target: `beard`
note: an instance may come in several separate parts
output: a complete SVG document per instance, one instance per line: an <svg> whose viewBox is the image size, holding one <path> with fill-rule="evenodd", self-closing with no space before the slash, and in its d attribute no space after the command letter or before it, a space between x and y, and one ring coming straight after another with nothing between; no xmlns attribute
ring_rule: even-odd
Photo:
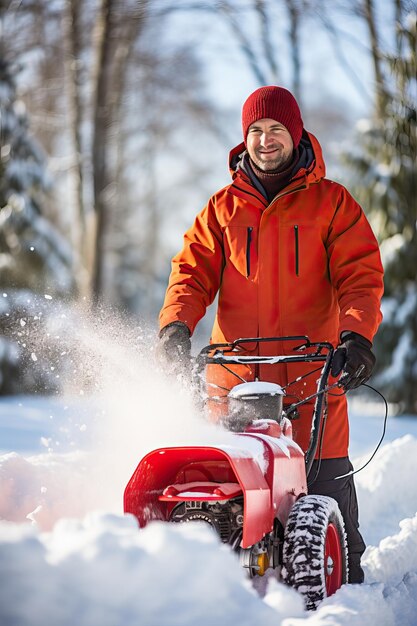
<svg viewBox="0 0 417 626"><path fill-rule="evenodd" d="M273 157L265 158L267 156L258 149L255 149L253 155L249 154L251 159L260 170L271 173L278 172L284 170L286 165L290 162L293 152L293 150L285 150L280 144L269 149L277 150Z"/></svg>

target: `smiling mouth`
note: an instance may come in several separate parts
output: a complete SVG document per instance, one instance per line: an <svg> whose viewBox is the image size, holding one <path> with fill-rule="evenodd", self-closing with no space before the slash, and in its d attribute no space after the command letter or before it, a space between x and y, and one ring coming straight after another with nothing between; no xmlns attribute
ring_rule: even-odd
<svg viewBox="0 0 417 626"><path fill-rule="evenodd" d="M274 148L274 149L266 151L258 151L258 154L261 155L267 155L265 156L271 155L279 151L279 148Z"/></svg>

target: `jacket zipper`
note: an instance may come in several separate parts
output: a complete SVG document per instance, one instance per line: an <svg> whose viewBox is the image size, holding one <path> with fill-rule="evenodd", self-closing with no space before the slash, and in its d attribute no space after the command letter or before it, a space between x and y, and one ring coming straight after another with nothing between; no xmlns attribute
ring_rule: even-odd
<svg viewBox="0 0 417 626"><path fill-rule="evenodd" d="M302 190L307 188L307 185L304 184L299 186L284 192L285 193L278 193L272 200L269 205L270 206L276 200L281 198L294 192Z"/></svg>
<svg viewBox="0 0 417 626"><path fill-rule="evenodd" d="M247 278L249 278L250 274L250 256L251 244L253 227L248 227L247 230L247 235L246 256L246 270Z"/></svg>
<svg viewBox="0 0 417 626"><path fill-rule="evenodd" d="M299 229L298 225L294 225L294 230L295 250L295 270L296 276L299 276Z"/></svg>

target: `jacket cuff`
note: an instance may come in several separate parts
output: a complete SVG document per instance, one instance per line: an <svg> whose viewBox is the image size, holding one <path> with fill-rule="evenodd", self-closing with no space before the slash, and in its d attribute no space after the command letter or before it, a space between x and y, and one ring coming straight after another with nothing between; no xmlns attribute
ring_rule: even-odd
<svg viewBox="0 0 417 626"><path fill-rule="evenodd" d="M160 330L158 336L160 339L164 335L166 330L172 326L176 326L181 327L185 332L185 329L188 333L189 338L191 336L191 332L187 325L184 322L180 321L175 321L170 323L169 323L162 328Z"/></svg>
<svg viewBox="0 0 417 626"><path fill-rule="evenodd" d="M340 341L343 342L350 340L354 340L360 343L370 349L372 348L372 342L371 342L365 337L357 332L346 330L347 331L342 331L340 335Z"/></svg>

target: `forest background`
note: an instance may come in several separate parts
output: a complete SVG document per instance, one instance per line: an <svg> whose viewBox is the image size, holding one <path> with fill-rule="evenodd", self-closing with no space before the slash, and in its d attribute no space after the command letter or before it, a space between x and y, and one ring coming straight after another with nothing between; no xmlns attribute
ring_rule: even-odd
<svg viewBox="0 0 417 626"><path fill-rule="evenodd" d="M170 260L181 244L181 236L212 193L229 181L227 158L229 150L241 141L240 112L246 95L262 84L279 84L293 91L300 103L306 128L319 137L330 177L346 185L366 211L380 243L385 271L384 321L374 344L379 364L373 381L385 394L397 413L417 414L417 301L416 48L416 2L405 0L0 0L0 394L60 392L60 372L69 365L56 329L56 320L70 317L81 322L83 311L104 327L114 315L132 329L150 329L147 337L151 345L170 268ZM198 331L207 341L210 323L202 321Z"/></svg>

